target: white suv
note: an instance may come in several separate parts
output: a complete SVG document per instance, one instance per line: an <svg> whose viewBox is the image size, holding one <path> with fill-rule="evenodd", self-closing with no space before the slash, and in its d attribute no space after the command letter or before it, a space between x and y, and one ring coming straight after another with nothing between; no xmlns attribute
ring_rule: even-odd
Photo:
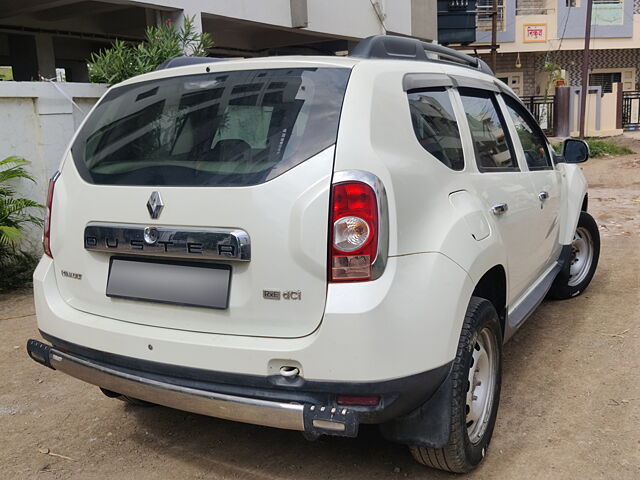
<svg viewBox="0 0 640 480"><path fill-rule="evenodd" d="M560 298L574 297L588 286L598 262L600 235L587 211L587 184L576 163L588 159L586 143L568 139L563 156L555 155L538 125L516 96L482 61L443 47L399 37L379 36L364 40L349 57L281 57L226 61L203 59L133 78L111 88L82 124L50 185L43 257L34 275L38 327L50 345L30 339L28 353L38 362L98 386L108 395L132 402L146 401L215 417L306 432L306 436L331 435L356 436L360 423L379 423L385 438L410 445L415 458L426 465L456 472L467 472L482 461L495 424L500 390L502 346L548 294Z"/></svg>

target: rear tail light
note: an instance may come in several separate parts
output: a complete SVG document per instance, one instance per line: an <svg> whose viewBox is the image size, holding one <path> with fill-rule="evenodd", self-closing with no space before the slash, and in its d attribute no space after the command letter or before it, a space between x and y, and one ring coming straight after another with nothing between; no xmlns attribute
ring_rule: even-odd
<svg viewBox="0 0 640 480"><path fill-rule="evenodd" d="M52 258L50 237L51 229L52 206L55 184L60 174L58 171L52 177L49 182L47 197L46 202L46 210L44 223L43 240L43 247L44 253L48 256Z"/></svg>
<svg viewBox="0 0 640 480"><path fill-rule="evenodd" d="M371 267L376 258L378 247L379 224L378 211L378 201L372 187L365 183L357 181L347 181L333 185L332 196L332 212L330 230L330 268L329 277L331 282L351 282L371 280Z"/></svg>

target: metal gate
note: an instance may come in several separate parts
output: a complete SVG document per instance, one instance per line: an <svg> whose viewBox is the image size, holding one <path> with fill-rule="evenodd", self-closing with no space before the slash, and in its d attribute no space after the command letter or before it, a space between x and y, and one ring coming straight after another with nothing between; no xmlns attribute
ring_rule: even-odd
<svg viewBox="0 0 640 480"><path fill-rule="evenodd" d="M625 130L640 130L640 91L623 91L622 110L622 125Z"/></svg>
<svg viewBox="0 0 640 480"><path fill-rule="evenodd" d="M520 98L532 114L540 126L546 134L553 134L553 124L554 96L524 96Z"/></svg>

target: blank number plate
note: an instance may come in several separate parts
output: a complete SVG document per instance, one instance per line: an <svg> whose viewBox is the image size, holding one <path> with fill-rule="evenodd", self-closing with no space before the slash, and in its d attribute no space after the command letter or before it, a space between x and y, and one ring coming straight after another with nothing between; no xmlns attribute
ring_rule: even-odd
<svg viewBox="0 0 640 480"><path fill-rule="evenodd" d="M229 290L231 271L231 267L226 265L202 264L196 264L184 262L166 262L142 259L136 260L112 257L110 263L109 274L106 291L106 296L121 298L218 309L228 309Z"/></svg>

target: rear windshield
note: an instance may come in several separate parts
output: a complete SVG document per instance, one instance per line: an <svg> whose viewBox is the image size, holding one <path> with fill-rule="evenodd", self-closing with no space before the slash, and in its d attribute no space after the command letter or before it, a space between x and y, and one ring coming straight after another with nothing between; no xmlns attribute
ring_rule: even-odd
<svg viewBox="0 0 640 480"><path fill-rule="evenodd" d="M258 184L269 180L292 168L335 143L341 107L350 71L344 68L300 68L235 71L174 77L118 87L108 92L95 109L82 128L72 146L73 157L81 176L90 183L112 185L221 186L241 186Z"/></svg>

